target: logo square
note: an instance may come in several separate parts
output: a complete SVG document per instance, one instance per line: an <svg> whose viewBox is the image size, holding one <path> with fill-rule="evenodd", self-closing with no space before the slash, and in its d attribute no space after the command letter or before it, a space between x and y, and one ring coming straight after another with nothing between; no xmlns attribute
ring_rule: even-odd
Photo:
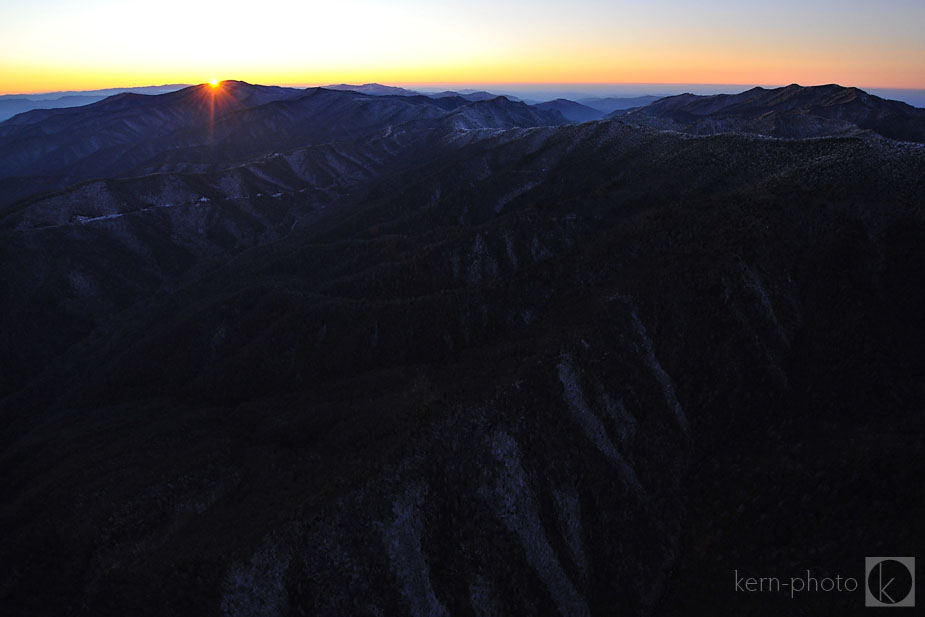
<svg viewBox="0 0 925 617"><path fill-rule="evenodd" d="M899 608L915 606L915 557L865 557L865 607Z"/></svg>

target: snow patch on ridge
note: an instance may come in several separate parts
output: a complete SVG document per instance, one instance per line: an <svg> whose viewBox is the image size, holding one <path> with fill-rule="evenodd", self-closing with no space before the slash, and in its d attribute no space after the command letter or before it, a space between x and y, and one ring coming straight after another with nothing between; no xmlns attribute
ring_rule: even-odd
<svg viewBox="0 0 925 617"><path fill-rule="evenodd" d="M435 595L430 578L430 571L421 544L421 532L423 524L418 513L423 501L423 490L419 487L410 487L393 502L393 520L383 527L383 537L389 557L391 568L401 584L402 593L414 617L434 617L447 616L448 612Z"/></svg>
<svg viewBox="0 0 925 617"><path fill-rule="evenodd" d="M288 613L288 605L285 587L285 574L289 566L290 556L274 538L268 538L248 562L238 562L232 565L226 577L221 604L222 614L231 617L273 617Z"/></svg>
<svg viewBox="0 0 925 617"><path fill-rule="evenodd" d="M686 415L676 395L672 379L663 368L655 354L654 345L636 311L632 309L631 316L634 328L640 340L642 347L643 357L652 372L661 385L666 401L674 413L680 426L685 432L689 431L689 423Z"/></svg>
<svg viewBox="0 0 925 617"><path fill-rule="evenodd" d="M558 375L564 390L563 396L566 403L584 433L604 455L617 465L624 478L636 489L642 489L634 470L623 458L607 434L606 428L601 420L590 407L580 384L571 356L566 353L558 365Z"/></svg>
<svg viewBox="0 0 925 617"><path fill-rule="evenodd" d="M493 482L480 488L480 493L489 503L507 529L517 537L524 551L527 560L547 587L561 614L577 617L591 616L585 600L577 591L558 560L541 522L525 471L522 466L517 442L508 434L498 431L491 438L490 448L492 456L498 465Z"/></svg>

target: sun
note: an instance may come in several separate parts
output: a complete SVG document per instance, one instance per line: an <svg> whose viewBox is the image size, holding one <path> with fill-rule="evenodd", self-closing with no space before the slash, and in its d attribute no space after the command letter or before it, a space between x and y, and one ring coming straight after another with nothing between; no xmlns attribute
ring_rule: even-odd
<svg viewBox="0 0 925 617"><path fill-rule="evenodd" d="M219 83L220 82L216 79L211 79L210 82L209 82L212 87L217 87Z"/></svg>

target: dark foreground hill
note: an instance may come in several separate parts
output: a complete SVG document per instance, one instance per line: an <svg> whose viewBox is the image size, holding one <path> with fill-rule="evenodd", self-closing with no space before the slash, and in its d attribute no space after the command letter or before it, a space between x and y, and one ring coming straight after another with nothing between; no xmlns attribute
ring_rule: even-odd
<svg viewBox="0 0 925 617"><path fill-rule="evenodd" d="M797 597L735 593L734 573L863 577L864 555L906 555L921 545L923 422L925 218L925 148L867 135L784 141L746 135L689 136L609 121L549 127L525 105L497 99L439 107L410 98L323 91L238 111L222 134L245 159L249 135L266 148L324 110L326 138L231 164L217 155L192 166L183 150L160 154L158 172L84 182L13 204L0 217L2 395L0 409L0 604L16 615L511 615L862 614L863 592Z"/></svg>
<svg viewBox="0 0 925 617"><path fill-rule="evenodd" d="M804 87L795 85L774 89L755 88L739 94L703 96L685 94L664 98L639 109L613 113L626 121L653 127L703 135L724 132L747 132L787 138L801 138L851 134L866 130L893 139L925 143L925 110L898 101L886 100L858 89L831 85Z"/></svg>

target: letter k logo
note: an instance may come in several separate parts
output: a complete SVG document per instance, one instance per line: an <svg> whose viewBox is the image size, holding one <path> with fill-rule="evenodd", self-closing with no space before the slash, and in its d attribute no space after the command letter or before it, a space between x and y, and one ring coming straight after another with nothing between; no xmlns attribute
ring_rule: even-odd
<svg viewBox="0 0 925 617"><path fill-rule="evenodd" d="M872 607L911 607L915 605L915 561L913 557L867 557L866 562L866 579L867 585L865 601L865 606Z"/></svg>

